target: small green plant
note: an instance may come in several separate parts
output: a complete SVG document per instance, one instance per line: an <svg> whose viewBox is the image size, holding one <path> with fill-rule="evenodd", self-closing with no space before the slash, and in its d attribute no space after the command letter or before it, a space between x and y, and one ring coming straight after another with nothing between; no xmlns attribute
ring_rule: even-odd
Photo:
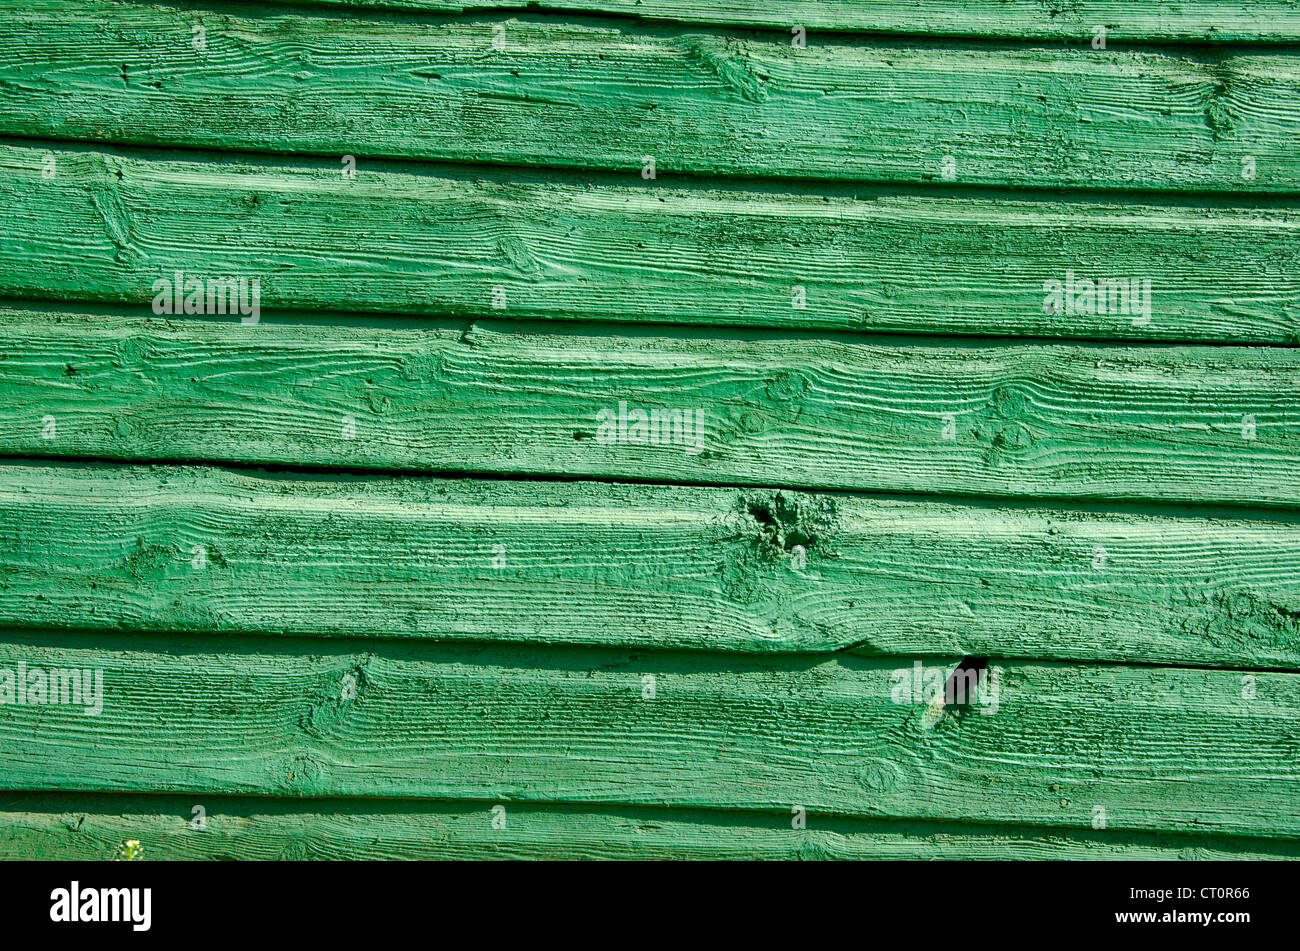
<svg viewBox="0 0 1300 951"><path fill-rule="evenodd" d="M126 840L119 849L119 860L132 861L137 859L141 856L143 849L141 843L137 840Z"/></svg>

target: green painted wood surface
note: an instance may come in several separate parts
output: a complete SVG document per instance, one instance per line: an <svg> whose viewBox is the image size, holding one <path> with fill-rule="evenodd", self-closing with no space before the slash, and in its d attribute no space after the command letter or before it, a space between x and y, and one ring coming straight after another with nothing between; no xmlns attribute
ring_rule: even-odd
<svg viewBox="0 0 1300 951"><path fill-rule="evenodd" d="M1094 806L1106 808L1107 828L1294 838L1300 833L1300 674L1254 673L1254 697L1247 700L1240 672L1174 668L1000 663L997 711L929 716L925 705L893 702L897 662L837 656L799 661L690 654L435 647L396 643L328 643L129 635L96 639L33 633L0 641L0 667L101 668L104 679L104 708L94 718L71 706L0 705L0 788L12 790L261 794L288 797L345 796L593 803L762 810L789 816L794 805L816 814L1091 828ZM655 676L655 698L642 699L646 674Z"/></svg>
<svg viewBox="0 0 1300 951"><path fill-rule="evenodd" d="M525 14L490 0L306 0L302 5L39 0L0 7L0 279L0 328L0 702L16 665L103 670L104 709L0 703L0 858L113 857L133 838L154 858L675 858L1296 857L1300 834L1300 496L1296 462L1300 151L1300 6L1273 0L960 4L807 0L542 0ZM258 278L266 312L260 324L147 316L155 280L178 270L197 278ZM989 658L1001 689L995 710L895 701L897 677L921 663L943 677L964 657ZM1044 310L1045 284L1068 277L1151 281L1151 318ZM702 439L640 445L599 439L597 412L630 407L702 412ZM210 829L188 829L193 803L209 804ZM809 809L809 830L790 829L793 806ZM792 23L810 28L806 49L790 45ZM1108 27L1109 49L1088 48L1096 25Z"/></svg>
<svg viewBox="0 0 1300 951"><path fill-rule="evenodd" d="M1300 662L1300 526L1292 517L1169 515L816 495L777 491L567 482L472 481L388 477L304 476L185 467L70 466L54 464L0 467L0 624L169 631L522 641L763 652L856 650L878 654L970 655L1295 668Z"/></svg>
<svg viewBox="0 0 1300 951"><path fill-rule="evenodd" d="M551 318L908 332L1291 343L1300 339L1300 217L1290 199L1235 208L1220 202L1046 200L968 191L962 196L800 186L672 187L668 182L592 183L567 174L427 169L360 163L356 179L344 179L340 163L188 153L120 153L27 143L0 144L0 292L42 298L151 302L155 281L179 269L194 277L242 276L259 279L263 306L455 316ZM1072 271L1078 278L1150 281L1151 320L1143 323L1112 308L1049 313L1045 282L1066 280ZM493 290L504 291L504 308L493 308ZM794 307L796 286L804 289L803 309ZM44 178L47 155L53 159L54 178Z"/></svg>
<svg viewBox="0 0 1300 951"><path fill-rule="evenodd" d="M526 475L587 476L661 481L1039 498L1146 499L1296 506L1300 501L1300 351L1280 348L1154 347L903 341L878 337L791 338L788 334L721 335L588 324L572 331L516 322L363 324L266 314L258 326L219 322L0 306L0 453L135 460L209 461ZM621 403L632 412L677 412L679 431L614 431Z"/></svg>
<svg viewBox="0 0 1300 951"><path fill-rule="evenodd" d="M687 0L542 0L526 4L529 9L562 12L611 14L657 20L768 27L789 30L794 24L813 29L949 36L978 36L1017 39L1064 38L1091 42L1096 26L1106 26L1108 41L1142 39L1237 42L1294 40L1300 37L1300 10L1294 2L1261 0L1193 0L1189 2L1151 2L1147 0L1079 0L1057 5L1027 0L999 0L995 3L957 0ZM470 12L511 16L522 6L517 0L303 0L312 4L441 13Z"/></svg>
<svg viewBox="0 0 1300 951"><path fill-rule="evenodd" d="M884 46L844 40L795 50L783 37L749 38L671 28L529 18L509 21L504 50L493 49L493 21L397 19L224 5L190 9L105 0L34 0L0 8L0 133L106 141L621 170L639 181L646 155L665 179L679 173L941 183L945 156L953 156L955 180L963 183L1293 193L1300 187L1300 59L1290 53L1240 53L1203 59L1158 51ZM205 28L202 51L193 48L194 26ZM1255 159L1255 178L1242 176L1245 156Z"/></svg>
<svg viewBox="0 0 1300 951"><path fill-rule="evenodd" d="M813 814L806 829L792 831L789 815L685 809L580 806L512 802L505 806L504 828L493 828L493 814L486 803L354 800L282 800L202 795L198 797L40 794L0 799L0 860L31 860L57 855L70 860L120 860L127 841L139 842L143 860L596 859L824 860L829 859L945 860L1249 860L1294 859L1300 852L1295 842L1278 839L857 819ZM195 805L202 805L205 828L194 829Z"/></svg>

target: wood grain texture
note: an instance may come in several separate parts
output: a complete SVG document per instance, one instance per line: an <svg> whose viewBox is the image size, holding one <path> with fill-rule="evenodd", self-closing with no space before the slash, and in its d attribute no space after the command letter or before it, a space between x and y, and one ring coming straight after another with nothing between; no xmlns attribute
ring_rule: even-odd
<svg viewBox="0 0 1300 951"><path fill-rule="evenodd" d="M494 21L429 20L227 5L184 9L111 0L33 0L0 8L0 132L102 141L620 170L638 180L648 155L664 179L683 173L900 182L942 182L945 156L953 157L955 182L985 184L1294 193L1300 188L1300 59L1289 53L1242 53L1198 59L1172 52L882 46L843 39L795 50L783 36L745 37L662 27L627 28L604 22L511 19L501 49L494 48ZM1255 177L1242 176L1246 156L1255 159ZM197 26L204 27L202 50L193 47Z"/></svg>
<svg viewBox="0 0 1300 951"><path fill-rule="evenodd" d="M1073 0L1069 4L1050 5L1032 0L1000 0L995 4L963 2L959 0L690 0L541 0L526 4L531 9L561 12L609 14L694 23L769 27L787 30L797 23L809 29L1021 39L1061 38L1091 41L1095 27L1106 26L1109 40L1151 39L1201 41L1287 41L1300 38L1300 11L1293 2L1262 0L1193 0L1189 2L1148 2L1144 0ZM303 0L312 4L436 13L481 12L510 16L521 7L519 0Z"/></svg>
<svg viewBox="0 0 1300 951"><path fill-rule="evenodd" d="M217 641L124 636L87 646L81 637L33 634L0 644L0 667L102 669L105 701L98 717L65 705L0 705L0 787L12 790L261 794L285 797L443 798L484 802L535 801L745 809L789 815L795 805L815 814L1090 828L1095 805L1106 808L1107 828L1294 838L1300 831L1300 675L1255 673L1253 699L1246 699L1238 672L1119 666L996 664L999 701L994 712L946 713L934 722L923 705L893 700L897 662L840 656L799 661L655 653L459 648L370 643L279 645L266 639ZM655 697L643 699L646 674L655 676Z"/></svg>
<svg viewBox="0 0 1300 951"><path fill-rule="evenodd" d="M0 452L9 454L380 468L392 470L601 477L659 481L1059 499L1147 499L1295 507L1300 503L1300 351L1279 348L940 343L857 337L792 338L784 334L712 335L591 325L573 331L523 322L372 324L267 314L258 326L241 326L236 316L214 321L0 306ZM636 429L636 412L675 415L681 426Z"/></svg>
<svg viewBox="0 0 1300 951"><path fill-rule="evenodd" d="M1251 860L1292 859L1300 855L1300 845L1277 839L862 819L812 814L805 830L791 830L789 815L709 810L582 806L512 802L506 806L505 828L493 828L489 804L426 801L326 800L281 800L262 798L43 794L0 798L0 860L120 860L127 841L139 842L142 860L672 860L695 859L718 860ZM203 805L206 828L194 829L195 805Z"/></svg>
<svg viewBox="0 0 1300 951"><path fill-rule="evenodd" d="M995 656L1293 668L1300 664L1300 527L1294 519L1233 518L966 505L773 491L588 483L298 476L189 467L53 466L3 466L0 481L0 624L134 630L511 641L762 652L808 652L851 649L870 654Z"/></svg>
<svg viewBox="0 0 1300 951"><path fill-rule="evenodd" d="M115 152L0 143L0 292L24 296L149 303L159 278L240 276L259 279L262 306L471 317L602 320L923 333L1293 343L1300 339L1300 215L1289 199L1258 207L1026 199L993 195L900 195L877 189L724 188L587 182L561 173L431 171L361 162L355 180L343 179L341 166L211 155ZM1110 306L1052 313L1044 284L1072 273L1080 279L1149 280L1150 320L1142 323Z"/></svg>
<svg viewBox="0 0 1300 951"><path fill-rule="evenodd" d="M1279 0L1173 3L904 0L542 0L525 12L492 0L306 0L300 4L32 0L0 8L0 223L0 294L37 301L0 308L0 858L113 858L134 838L151 858L1300 858L1300 426L1300 5ZM257 279L262 321L148 314L157 279ZM1052 281L1145 282L1149 308L1044 305ZM32 671L98 671L105 691L93 708L14 691ZM959 664L985 669L994 687L963 707L911 695L906 677L942 684ZM677 430L637 430L637 411L676 415ZM209 808L208 829L189 828L193 804ZM1109 49L1088 48L1095 26L1109 29Z"/></svg>

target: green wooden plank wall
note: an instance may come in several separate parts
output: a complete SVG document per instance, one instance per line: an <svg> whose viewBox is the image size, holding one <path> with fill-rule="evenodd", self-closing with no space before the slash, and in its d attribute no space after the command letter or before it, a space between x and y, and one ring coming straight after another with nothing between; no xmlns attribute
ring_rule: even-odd
<svg viewBox="0 0 1300 951"><path fill-rule="evenodd" d="M312 0L283 4L28 0L0 5L0 858L1294 858L1300 855L1300 17L1295 3L976 0L550 0L520 9L490 0Z"/></svg>

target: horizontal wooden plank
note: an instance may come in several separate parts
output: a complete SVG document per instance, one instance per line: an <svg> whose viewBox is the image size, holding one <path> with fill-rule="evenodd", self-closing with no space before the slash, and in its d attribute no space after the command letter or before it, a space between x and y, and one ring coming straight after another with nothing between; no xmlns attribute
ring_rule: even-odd
<svg viewBox="0 0 1300 951"><path fill-rule="evenodd" d="M343 179L339 168L196 154L162 156L0 143L0 293L65 299L151 303L159 280L236 276L258 281L261 306L464 317L549 318L953 334L1293 343L1300 339L1300 215L1296 208L1052 200L1003 197L889 194L879 189L800 191L594 184L557 174L433 171L395 165L359 166L356 179ZM1082 281L1121 280L1130 291L1128 311L1108 294L1089 307ZM1063 307L1072 274L1076 292Z"/></svg>
<svg viewBox="0 0 1300 951"><path fill-rule="evenodd" d="M1174 53L1125 50L901 47L837 39L798 49L780 35L746 37L605 22L510 19L499 34L495 22L352 15L218 3L199 9L107 0L32 0L0 9L0 133L90 140L367 156L619 170L639 182L650 157L660 177L689 173L882 181L1294 193L1300 188L1300 57L1290 53L1242 54L1205 60Z"/></svg>
<svg viewBox="0 0 1300 951"><path fill-rule="evenodd" d="M0 452L17 455L361 467L397 470L605 477L680 482L1042 498L1204 501L1294 507L1300 502L1300 350L1278 348L1009 344L931 344L887 338L792 338L775 334L654 336L607 325L555 332L554 325L486 321L465 325L320 322L267 314L258 326L189 319L0 306Z"/></svg>
<svg viewBox="0 0 1300 951"><path fill-rule="evenodd" d="M0 467L0 624L105 629L516 641L767 652L847 649L876 654L986 656L1182 663L1221 667L1297 667L1300 661L1300 529L1294 518L1190 516L966 505L776 491L588 483L298 476L189 467L78 466L51 464Z"/></svg>
<svg viewBox="0 0 1300 951"><path fill-rule="evenodd" d="M536 10L623 15L655 20L792 29L793 24L822 30L1042 39L1059 38L1091 41L1098 26L1105 26L1108 41L1141 39L1211 41L1286 41L1300 38L1300 8L1286 0L1192 0L1185 2L1118 0L1073 0L1068 4L1050 6L1034 0L1000 0L994 5L946 0L690 0L534 0L526 5ZM439 13L475 12L511 15L521 7L519 0L303 0L312 4Z"/></svg>
<svg viewBox="0 0 1300 951"><path fill-rule="evenodd" d="M261 794L285 797L345 796L473 800L630 804L772 811L785 823L796 806L820 814L1090 828L1100 807L1108 829L1234 834L1293 839L1300 834L1300 675L1256 672L1247 691L1239 672L1149 667L994 664L996 704L931 717L932 707L895 698L904 665L843 655L822 659L718 658L695 654L509 650L368 643L286 645L264 639L224 641L128 636L90 646L74 635L7 636L0 646L0 669L33 671L102 670L102 709L92 717L77 705L0 704L0 787L12 790Z"/></svg>
<svg viewBox="0 0 1300 951"><path fill-rule="evenodd" d="M793 831L789 815L683 809L617 808L511 802L495 815L486 803L353 800L283 800L259 798L41 794L0 799L0 860L121 860L129 842L139 843L132 851L142 860L447 860L451 859L570 860L828 860L1008 860L1262 860L1300 857L1300 844L1294 840L1044 828L807 816L807 828Z"/></svg>

